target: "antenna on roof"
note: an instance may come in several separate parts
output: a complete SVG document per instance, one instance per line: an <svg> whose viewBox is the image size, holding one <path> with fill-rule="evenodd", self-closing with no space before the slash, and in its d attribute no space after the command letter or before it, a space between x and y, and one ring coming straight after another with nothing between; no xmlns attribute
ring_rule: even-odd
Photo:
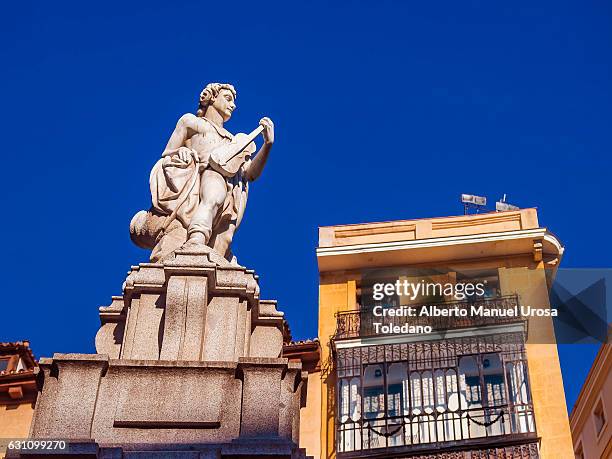
<svg viewBox="0 0 612 459"><path fill-rule="evenodd" d="M461 201L464 206L464 215L467 215L469 213L469 209L475 209L476 214L477 213L486 206L487 201L486 197L479 196L467 194L461 194Z"/></svg>
<svg viewBox="0 0 612 459"><path fill-rule="evenodd" d="M504 193L502 198L501 200L496 202L496 210L497 212L508 211L514 211L519 210L519 207L517 206L512 205L506 202L506 197L508 196Z"/></svg>

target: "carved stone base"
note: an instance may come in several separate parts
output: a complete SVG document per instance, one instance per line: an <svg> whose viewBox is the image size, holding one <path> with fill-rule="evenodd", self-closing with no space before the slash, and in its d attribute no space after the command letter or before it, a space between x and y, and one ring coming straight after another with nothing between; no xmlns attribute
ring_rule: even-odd
<svg viewBox="0 0 612 459"><path fill-rule="evenodd" d="M43 389L37 405L31 433L32 438L58 438L81 442L85 439L91 439L100 447L121 446L125 448L139 447L172 448L187 444L220 444L225 449L251 447L261 440L282 445L285 452L295 449L299 427L299 390L302 381L301 366L281 358L241 358L236 362L158 361L111 359L103 355L57 354L51 359L40 359Z"/></svg>
<svg viewBox="0 0 612 459"><path fill-rule="evenodd" d="M144 263L132 268L125 283L123 296L114 297L111 306L100 308L101 327L96 337L97 354L57 354L51 359L41 359L40 391L31 431L32 438L65 438L86 457L198 457L253 456L304 457L298 449L299 414L302 386L306 378L299 364L280 357L286 325L274 301L260 300L256 274L246 268L212 261L209 254L180 251L163 263Z"/></svg>
<svg viewBox="0 0 612 459"><path fill-rule="evenodd" d="M114 297L111 306L100 308L101 327L96 337L96 352L115 358L130 359L167 360L236 361L240 357L279 357L282 351L283 337L286 329L282 312L276 311L276 301L260 300L257 277L253 271L230 263L222 258L218 259L213 250L179 251L162 263L143 263L132 268L125 282L123 296Z"/></svg>

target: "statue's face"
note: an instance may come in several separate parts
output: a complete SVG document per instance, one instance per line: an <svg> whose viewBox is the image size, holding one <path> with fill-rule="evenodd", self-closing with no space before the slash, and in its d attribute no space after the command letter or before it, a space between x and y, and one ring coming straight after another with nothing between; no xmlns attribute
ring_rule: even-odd
<svg viewBox="0 0 612 459"><path fill-rule="evenodd" d="M212 106L223 118L224 122L228 121L231 117L232 113L236 108L235 101L233 94L230 90L226 89L221 89L216 97L213 102Z"/></svg>

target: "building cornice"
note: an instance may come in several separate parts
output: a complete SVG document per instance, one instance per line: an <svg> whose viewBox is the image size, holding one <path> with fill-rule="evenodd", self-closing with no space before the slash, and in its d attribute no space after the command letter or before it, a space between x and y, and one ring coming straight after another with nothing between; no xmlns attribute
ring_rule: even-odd
<svg viewBox="0 0 612 459"><path fill-rule="evenodd" d="M482 242L501 241L517 239L522 239L530 237L539 237L544 238L556 246L562 254L563 248L560 243L552 234L547 232L546 228L533 229L496 233L472 235L443 237L417 240L353 245L330 247L318 247L316 250L317 256L328 256L400 250L418 248L422 248L446 246L466 244L472 244Z"/></svg>
<svg viewBox="0 0 612 459"><path fill-rule="evenodd" d="M536 228L483 234L451 236L402 241L372 243L327 247L318 247L316 251L320 272L341 269L353 269L361 267L356 258L371 255L384 253L397 254L428 250L431 253L448 248L487 246L495 247L499 255L533 254L535 259L539 250L541 259L542 254L550 255L560 259L563 255L564 249L559 240L545 228ZM500 251L499 244L512 241L523 242L522 246ZM442 255L433 260L438 262L445 261L440 259ZM451 258L447 261L455 261L457 258ZM425 261L422 257L421 262Z"/></svg>

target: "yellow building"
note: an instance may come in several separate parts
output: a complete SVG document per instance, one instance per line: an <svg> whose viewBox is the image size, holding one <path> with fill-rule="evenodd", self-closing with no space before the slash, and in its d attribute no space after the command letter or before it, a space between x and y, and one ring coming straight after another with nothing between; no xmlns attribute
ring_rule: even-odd
<svg viewBox="0 0 612 459"><path fill-rule="evenodd" d="M390 326L412 324L433 325L432 330L420 333L401 328L401 333L382 333L368 299L377 288L371 281L379 276L415 281L422 279L454 286L476 282L484 286L479 299L450 297L448 293L408 297L390 296L391 304L374 305L379 311L432 304L437 308L458 310L476 305L491 309L511 309L522 306L548 308L548 290L564 250L554 234L539 226L536 209L440 218L320 227L317 254L320 275L319 314L320 366L309 377L305 406L301 413L301 444L314 458L393 457L437 458L529 458L572 459L573 449L551 317L533 317L430 319L384 316Z"/></svg>
<svg viewBox="0 0 612 459"><path fill-rule="evenodd" d="M36 363L29 346L29 341L22 342L0 343L0 438L27 438L29 433L37 395L36 376Z"/></svg>
<svg viewBox="0 0 612 459"><path fill-rule="evenodd" d="M605 459L612 458L612 429L609 420L612 415L612 344L603 344L597 355L572 411L570 422L575 448L575 458L580 459Z"/></svg>

